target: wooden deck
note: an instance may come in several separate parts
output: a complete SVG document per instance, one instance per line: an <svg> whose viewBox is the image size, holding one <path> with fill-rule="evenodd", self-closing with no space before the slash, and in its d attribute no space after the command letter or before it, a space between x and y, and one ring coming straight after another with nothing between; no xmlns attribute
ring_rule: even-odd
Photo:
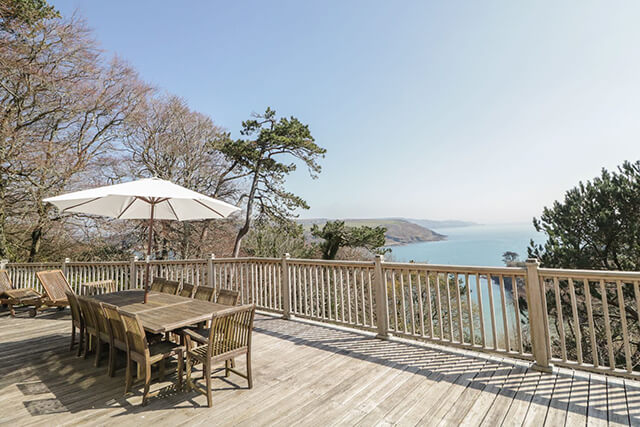
<svg viewBox="0 0 640 427"><path fill-rule="evenodd" d="M503 358L493 358L397 341L381 341L370 335L297 321L287 321L264 315L257 316L253 358L255 387L248 391L244 379L219 377L214 383L214 408L207 408L205 397L194 392L175 392L168 380L151 388L162 388L164 392L145 407L140 406L140 392L124 398L124 369L120 369L114 379L106 376L106 360L101 368L94 368L91 360L78 359L69 350L70 323L68 312L47 311L33 320L20 311L14 320L4 310L0 314L0 424L27 425L103 424L109 423L174 425L178 424L255 425L437 425L640 425L640 383L579 372L563 371L550 375L530 370L526 364Z"/></svg>

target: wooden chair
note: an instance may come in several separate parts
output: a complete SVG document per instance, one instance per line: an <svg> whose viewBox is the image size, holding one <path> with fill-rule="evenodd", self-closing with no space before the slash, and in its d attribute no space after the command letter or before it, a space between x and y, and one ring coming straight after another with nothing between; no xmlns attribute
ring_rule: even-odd
<svg viewBox="0 0 640 427"><path fill-rule="evenodd" d="M0 272L0 304L8 306L11 316L15 316L14 306L19 305L30 305L33 301L41 298L41 294L34 289L30 288L15 289L12 283L7 270L3 269Z"/></svg>
<svg viewBox="0 0 640 427"><path fill-rule="evenodd" d="M108 372L109 376L113 377L115 375L117 350L120 350L126 353L127 351L126 334L122 320L117 306L105 303L101 303L101 306L109 325L110 335L109 369Z"/></svg>
<svg viewBox="0 0 640 427"><path fill-rule="evenodd" d="M165 360L173 356L177 356L178 365L177 370L177 386L178 390L182 389L184 347L170 342L164 341L151 346L147 342L143 326L137 315L119 311L126 334L127 348L127 364L125 388L125 395L129 392L133 382L133 362L138 363L144 373L144 388L142 405L145 406L150 395L149 391L151 376L151 365L160 363L160 378L163 379L165 368Z"/></svg>
<svg viewBox="0 0 640 427"><path fill-rule="evenodd" d="M199 300L212 302L215 294L215 289L211 287L203 286L198 286L195 291L193 298Z"/></svg>
<svg viewBox="0 0 640 427"><path fill-rule="evenodd" d="M182 288L181 289L179 293L180 296L190 298L192 297L195 287L196 289L195 285L183 282Z"/></svg>
<svg viewBox="0 0 640 427"><path fill-rule="evenodd" d="M151 285L150 288L151 291L160 292L162 291L162 288L167 280L163 278L159 277L154 277Z"/></svg>
<svg viewBox="0 0 640 427"><path fill-rule="evenodd" d="M110 345L111 341L111 331L109 322L104 313L101 303L93 299L88 299L95 323L95 326L97 330L95 348L95 357L94 366L97 367L100 365L101 352L104 345Z"/></svg>
<svg viewBox="0 0 640 427"><path fill-rule="evenodd" d="M72 333L71 338L70 351L72 351L75 344L76 336L76 327L79 332L77 355L78 356L82 355L81 354L84 342L84 327L85 329L84 321L79 303L74 293L67 292L67 295L66 295L70 305L72 317Z"/></svg>
<svg viewBox="0 0 640 427"><path fill-rule="evenodd" d="M178 281L173 281L167 280L163 285L161 290L160 292L169 294L173 295L177 295L179 290L180 284Z"/></svg>
<svg viewBox="0 0 640 427"><path fill-rule="evenodd" d="M82 354L83 358L87 358L89 351L91 351L99 333L98 327L96 326L97 322L93 313L93 309L89 298L82 296L76 296L76 299L80 308L81 314L84 321L84 346Z"/></svg>
<svg viewBox="0 0 640 427"><path fill-rule="evenodd" d="M74 293L66 278L61 270L52 270L46 271L35 272L45 291L45 295L30 301L26 305L33 306L29 314L33 317L37 316L37 312L49 307L56 307L61 310L70 305L67 298L67 293Z"/></svg>
<svg viewBox="0 0 640 427"><path fill-rule="evenodd" d="M219 304L234 306L238 304L239 300L239 293L240 292L226 289L219 289L216 302Z"/></svg>
<svg viewBox="0 0 640 427"><path fill-rule="evenodd" d="M236 306L212 315L207 344L202 344L195 347L191 347L191 335L186 333L187 350L186 354L187 384L188 388L193 389L207 396L207 406L212 407L211 373L213 364L225 361L225 376L232 372L248 380L248 389L253 387L251 367L251 339L255 310L255 305ZM207 389L203 389L193 382L191 378L191 366L202 363ZM230 366L230 360L241 355L246 355L247 374L241 373Z"/></svg>

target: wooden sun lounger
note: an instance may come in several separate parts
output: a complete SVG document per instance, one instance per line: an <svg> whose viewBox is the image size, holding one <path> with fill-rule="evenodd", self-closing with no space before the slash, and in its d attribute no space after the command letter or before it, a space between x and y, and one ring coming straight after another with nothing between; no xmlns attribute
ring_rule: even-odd
<svg viewBox="0 0 640 427"><path fill-rule="evenodd" d="M56 307L62 309L70 305L66 294L67 292L74 293L69 284L64 274L61 270L50 270L46 271L35 272L45 291L45 295L31 301L27 305L33 306L29 313L31 317L35 317L38 311L51 307Z"/></svg>
<svg viewBox="0 0 640 427"><path fill-rule="evenodd" d="M14 306L21 305L32 305L37 300L41 298L41 294L34 289L30 288L15 289L12 283L7 270L0 270L0 304L8 306L11 316L15 316Z"/></svg>

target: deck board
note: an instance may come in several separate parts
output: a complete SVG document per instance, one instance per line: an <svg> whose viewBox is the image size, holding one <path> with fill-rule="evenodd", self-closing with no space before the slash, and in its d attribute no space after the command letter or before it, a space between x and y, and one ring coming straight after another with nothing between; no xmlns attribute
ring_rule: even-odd
<svg viewBox="0 0 640 427"><path fill-rule="evenodd" d="M253 353L254 389L248 390L244 379L232 376L226 379L218 372L214 381L213 408L206 407L206 397L193 392L176 392L172 385L175 374L171 373L164 382L152 384L152 390L162 390L161 396L150 399L148 407L140 407L141 390L124 397L124 369L120 368L114 378L106 376L106 354L101 367L93 368L93 356L85 360L69 351L70 325L68 312L45 311L33 320L20 310L16 319L1 311L0 319L0 424L40 425L131 424L247 425L480 425L576 425L640 425L640 383L569 370L543 374L533 370L524 362L396 340L380 340L368 334L296 320L288 321L262 314L256 316ZM244 369L244 360L237 360L238 369Z"/></svg>

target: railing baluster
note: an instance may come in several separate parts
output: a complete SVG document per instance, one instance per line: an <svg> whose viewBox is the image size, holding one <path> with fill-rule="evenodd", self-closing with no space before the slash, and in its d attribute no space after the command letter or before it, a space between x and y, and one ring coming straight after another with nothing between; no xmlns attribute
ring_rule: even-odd
<svg viewBox="0 0 640 427"><path fill-rule="evenodd" d="M580 323L577 310L577 306L575 292L575 288L574 283L572 278L569 278L568 280L570 292L570 296L573 316L574 324L574 334L576 342L578 364L582 364L583 362L582 347L581 338Z"/></svg>
<svg viewBox="0 0 640 427"><path fill-rule="evenodd" d="M489 298L490 312L490 317L492 325L492 329L493 347L494 349L498 349L497 335L497 328L495 316L495 306L493 296L493 284L490 273L487 273L488 294Z"/></svg>
<svg viewBox="0 0 640 427"><path fill-rule="evenodd" d="M429 330L430 332L429 337L434 339L434 329L433 322L432 305L431 296L430 275L428 269L425 274L425 282L427 293L427 309L429 321Z"/></svg>
<svg viewBox="0 0 640 427"><path fill-rule="evenodd" d="M411 324L411 332L414 336L416 334L415 321L415 313L413 297L413 289L411 275L411 271L408 271L407 276L408 274L408 294L410 306Z"/></svg>
<svg viewBox="0 0 640 427"><path fill-rule="evenodd" d="M400 281L401 303L402 311L403 331L405 334L408 332L407 323L407 319L406 314L407 310L405 294L404 277L404 275L402 271L400 271L400 277L399 275Z"/></svg>
<svg viewBox="0 0 640 427"><path fill-rule="evenodd" d="M459 342L464 343L463 321L462 320L462 307L460 290L459 281L459 275L457 272L455 275L455 283L457 302L458 321L459 331Z"/></svg>
<svg viewBox="0 0 640 427"><path fill-rule="evenodd" d="M590 284L588 279L584 279L583 281L585 289L585 302L587 310L590 339L591 342L592 358L593 363L596 368L600 365L599 364L595 334L595 330L592 309L591 295L590 288Z"/></svg>
<svg viewBox="0 0 640 427"><path fill-rule="evenodd" d="M557 277L554 277L553 280L554 289L556 306L556 310L557 322L559 325L559 332L561 347L561 353L563 362L567 362L567 354L565 336L563 314L562 309L560 292L559 287L559 282Z"/></svg>
<svg viewBox="0 0 640 427"><path fill-rule="evenodd" d="M447 307L448 313L447 312L449 331L449 341L452 342L454 341L453 330L453 315L451 306L450 281L449 273L447 271L444 275L446 290L447 303Z"/></svg>
<svg viewBox="0 0 640 427"><path fill-rule="evenodd" d="M417 298L419 310L420 322L420 331L421 336L425 337L424 316L423 302L422 295L421 280L421 276L419 271L416 272L417 280Z"/></svg>
<svg viewBox="0 0 640 427"><path fill-rule="evenodd" d="M440 274L436 271L436 292L437 306L437 310L439 330L439 339L444 340L443 332L444 332L443 324L442 319L441 300L440 289Z"/></svg>
<svg viewBox="0 0 640 427"><path fill-rule="evenodd" d="M475 331L473 317L473 311L472 306L470 286L469 277L469 273L465 273L466 301L467 299L467 310L469 322L470 340L470 345L475 345Z"/></svg>
<svg viewBox="0 0 640 427"><path fill-rule="evenodd" d="M509 331L507 314L506 305L505 291L504 282L504 276L500 274L499 280L501 299L501 303L503 323L503 327L505 348L507 352L511 351Z"/></svg>
<svg viewBox="0 0 640 427"><path fill-rule="evenodd" d="M397 332L399 331L398 325L397 304L396 288L395 275L395 271L390 269L391 281L392 294L393 314L394 323L393 326L393 330Z"/></svg>
<svg viewBox="0 0 640 427"><path fill-rule="evenodd" d="M626 367L627 372L631 373L632 371L631 353L630 349L625 306L623 294L622 289L622 281L617 279L616 284L621 324L622 328L623 338L624 351L625 355Z"/></svg>
<svg viewBox="0 0 640 427"><path fill-rule="evenodd" d="M347 300L348 316L348 323L351 324L352 322L352 312L351 291L350 270L347 266L345 269L346 275Z"/></svg>
<svg viewBox="0 0 640 427"><path fill-rule="evenodd" d="M480 278L480 274L476 273L475 275L476 281L476 288L478 296L479 317L481 337L481 343L483 348L486 348L486 338L484 320L484 314L482 296L481 283Z"/></svg>
<svg viewBox="0 0 640 427"><path fill-rule="evenodd" d="M519 308L519 303L518 288L517 279L515 275L512 278L512 292L514 303L515 316L516 326L516 332L518 351L521 354L523 354L523 344L521 324Z"/></svg>

